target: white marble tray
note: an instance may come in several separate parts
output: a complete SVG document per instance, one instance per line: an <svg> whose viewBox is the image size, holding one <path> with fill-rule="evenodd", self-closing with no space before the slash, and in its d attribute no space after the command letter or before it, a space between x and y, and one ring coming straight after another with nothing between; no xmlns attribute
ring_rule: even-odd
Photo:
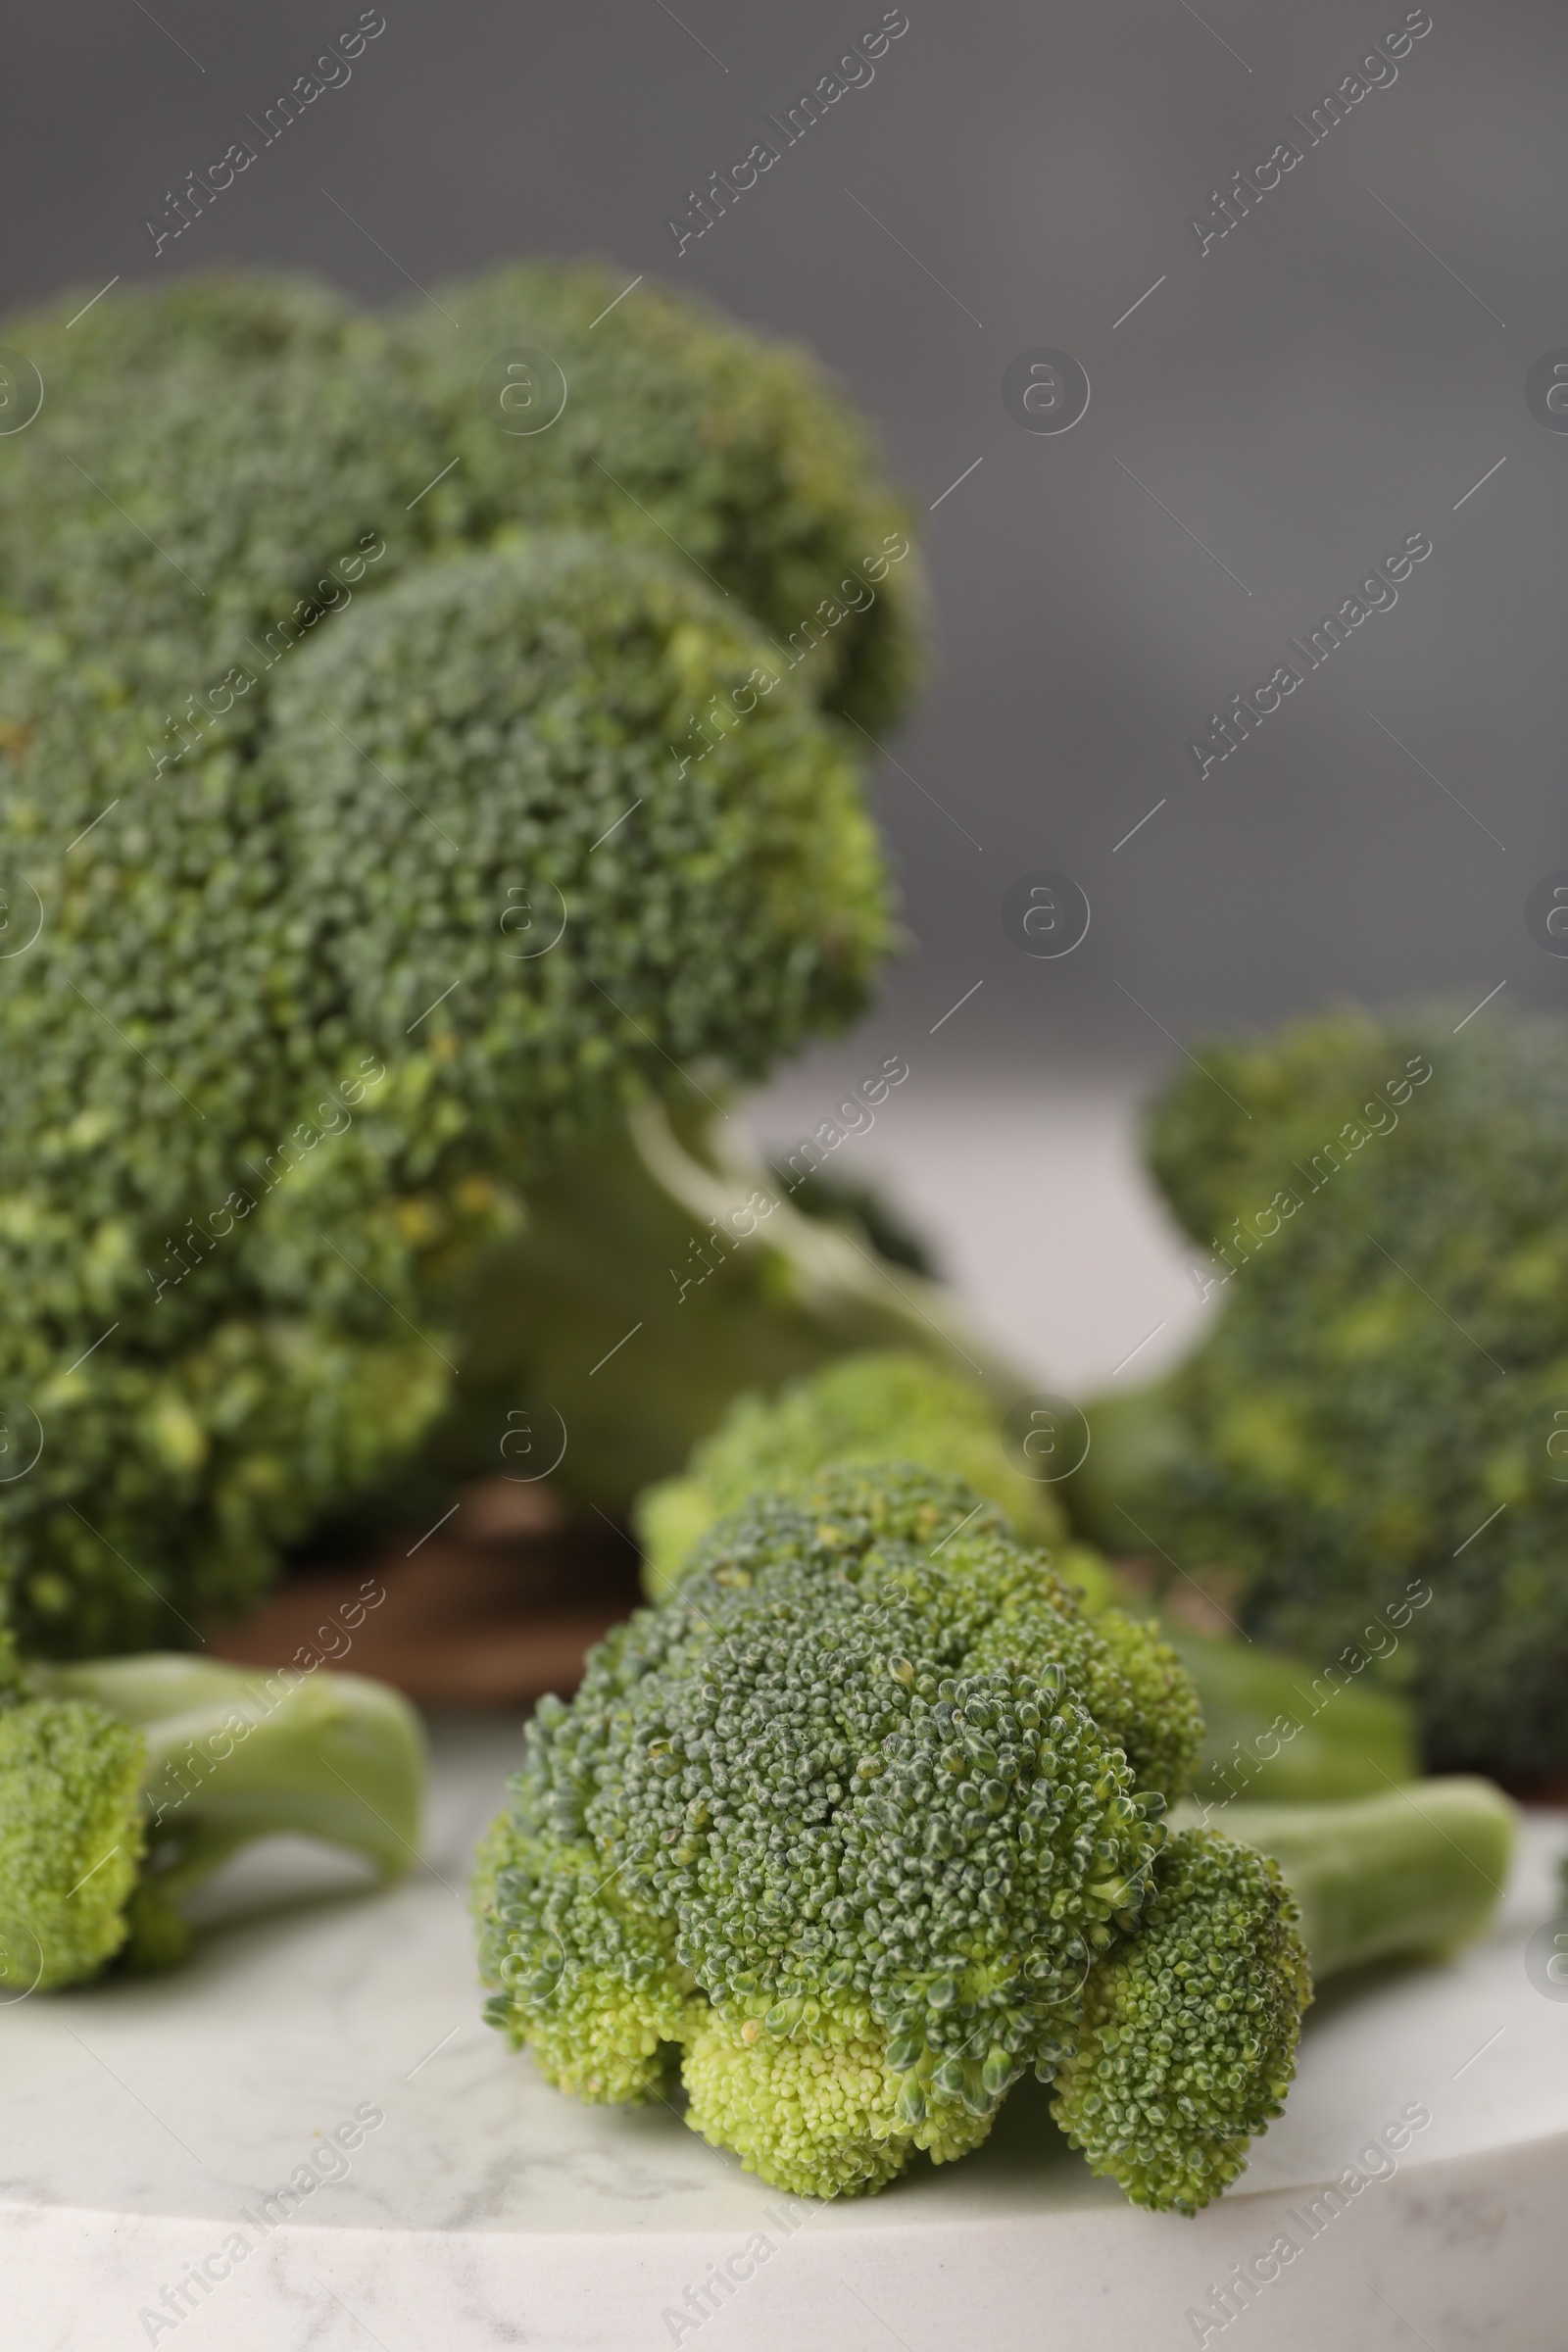
<svg viewBox="0 0 1568 2352"><path fill-rule="evenodd" d="M1390 1974L1352 1999L1331 1992L1313 2016L1289 2112L1259 2146L1245 2183L1195 2221L1137 2214L1089 2175L1052 2130L1043 2095L1016 2091L987 2148L950 2171L923 2173L872 2201L793 2209L706 2146L666 2108L629 2114L583 2108L550 2089L480 2022L465 1895L467 1855L518 1747L513 1727L472 1720L440 1727L430 1864L388 1897L348 1897L213 1934L180 1977L27 2000L0 2010L0 2342L30 2352L101 2352L176 2341L180 2352L463 2352L514 2345L606 2352L700 2341L703 2352L1148 2352L1206 2340L1263 2352L1388 2352L1495 2345L1512 2352L1562 2352L1560 2229L1568 2194L1568 2004L1545 1997L1526 1976L1524 1942L1549 1910L1549 1861L1565 1840L1560 1819L1533 1823L1502 1924L1493 1940L1452 1967ZM1305 2205L1410 2105L1432 2119L1312 2235ZM1228 2326L1187 2316L1284 2232L1302 2248ZM318 2184L268 2227L261 2201L315 2158ZM206 2263L210 2284L175 2321L163 2295ZM332 2152L338 2126L354 2139L356 2109L383 2116L351 2152Z"/></svg>

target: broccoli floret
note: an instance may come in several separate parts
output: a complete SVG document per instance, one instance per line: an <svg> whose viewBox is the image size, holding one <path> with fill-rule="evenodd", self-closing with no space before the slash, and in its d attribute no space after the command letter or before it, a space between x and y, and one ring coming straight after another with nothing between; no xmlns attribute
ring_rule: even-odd
<svg viewBox="0 0 1568 2352"><path fill-rule="evenodd" d="M0 1143L1 1393L9 1408L0 1536L16 1623L27 1646L62 1655L191 1641L202 1621L254 1601L286 1544L409 1457L451 1401L459 1279L518 1227L527 1188L568 1151L614 1132L631 1106L748 1076L854 1014L893 938L886 880L856 766L863 743L822 706L887 714L912 670L918 569L858 426L800 356L766 348L675 296L639 288L601 318L618 288L603 270L507 270L453 297L463 333L429 343L412 318L364 317L311 286L222 277L108 297L70 328L71 303L8 329L45 376L46 404L0 482L0 880L15 916L0 964L8 1113ZM479 368L522 336L565 369L571 397L548 432L513 439L482 409ZM858 563L874 580L825 613Z"/></svg>
<svg viewBox="0 0 1568 2352"><path fill-rule="evenodd" d="M1119 2180L1134 2202L1195 2211L1241 2173L1247 2141L1281 2110L1292 2074L1298 2022L1315 1980L1390 1958L1446 1958L1488 1929L1506 1882L1517 1829L1514 1807L1488 1782L1450 1777L1346 1803L1178 1807L1172 1838L1153 1865L1154 1889L1136 1938L1096 1963L1090 1974L1083 2039L1061 2078L1055 2117L1095 2170ZM1248 2058L1236 2063L1238 2028ZM1224 1836L1202 1825L1217 1816Z"/></svg>
<svg viewBox="0 0 1568 2352"><path fill-rule="evenodd" d="M981 2070L955 2069L957 2096L928 2096L918 2061L900 2070L907 2050L891 2053L887 2030L869 2006L851 1999L804 2004L799 2022L768 2028L769 2006L716 2007L699 1995L688 2004L680 2070L687 2098L686 2120L711 2146L733 2150L747 2170L796 2193L824 2197L873 2191L904 2170L916 2150L938 2163L955 2160L978 2146L990 2132L997 2102L985 2088Z"/></svg>
<svg viewBox="0 0 1568 2352"><path fill-rule="evenodd" d="M126 1910L138 1882L145 1834L140 1786L145 1747L135 1731L89 1701L37 1698L11 1703L0 1715L0 1982L23 1991L78 1981L97 1972L119 1949L127 1935Z"/></svg>
<svg viewBox="0 0 1568 2352"><path fill-rule="evenodd" d="M439 527L487 536L496 516L518 516L534 528L590 527L654 548L677 545L727 589L801 666L818 702L875 727L900 713L919 677L924 620L923 577L907 557L909 509L888 489L870 433L822 372L800 348L766 343L734 327L707 305L647 280L606 317L626 277L598 267L513 266L449 290L458 332L419 302L394 314L391 334L404 379L428 411L444 455L462 452ZM518 346L544 348L568 379L567 405L548 432L516 440L498 430L473 388L482 365Z"/></svg>
<svg viewBox="0 0 1568 2352"><path fill-rule="evenodd" d="M182 1960L193 1938L178 1900L244 1843L284 1832L316 1838L365 1856L386 1882L401 1875L416 1856L423 1784L423 1734L408 1702L383 1686L351 1675L259 1677L256 1671L179 1656L83 1662L67 1668L19 1670L7 1642L0 1706L0 1983L24 1991L82 1982L114 1959L145 1971Z"/></svg>
<svg viewBox="0 0 1568 2352"><path fill-rule="evenodd" d="M0 592L6 612L75 633L97 626L94 660L161 673L176 710L241 658L246 632L276 658L308 626L311 598L338 610L324 573L337 558L356 598L404 570L523 533L581 529L653 552L676 550L781 643L818 703L877 727L906 704L921 664L924 584L906 536L909 509L889 488L867 428L804 351L756 338L695 299L647 280L605 315L626 279L594 265L514 265L442 292L460 323L427 330L425 302L371 316L307 279L217 272L122 292L81 318L76 296L7 320L6 337L40 369L47 393L21 463L0 477ZM546 431L514 438L480 370L523 347L544 353L566 377L566 406ZM354 568L361 536L386 545L368 570ZM683 732L697 702L671 715Z"/></svg>
<svg viewBox="0 0 1568 2352"><path fill-rule="evenodd" d="M1248 2143L1281 2113L1294 2071L1299 2021L1313 1988L1293 1903L1285 1897L1280 1870L1266 1855L1200 1829L1175 1836L1152 1864L1152 1890L1134 1936L1095 1963L1089 1973L1080 2037L1062 2074L1055 2108L1057 2122L1097 2174L1116 2179L1134 2204L1194 2213L1221 2192L1244 2169Z"/></svg>
<svg viewBox="0 0 1568 2352"><path fill-rule="evenodd" d="M1541 1779L1568 1770L1568 1585L1560 1566L1568 1400L1568 1243L1563 1171L1568 1149L1568 1066L1560 1024L1485 1015L1456 1029L1457 1013L1380 1022L1348 1012L1291 1027L1269 1041L1202 1046L1202 1069L1177 1081L1154 1109L1150 1129L1152 1165L1212 1271L1217 1315L1186 1364L1145 1399L1123 1401L1085 1471L1102 1533L1119 1502L1167 1553L1194 1571L1214 1562L1239 1580L1244 1623L1331 1670L1388 1658L1416 1702L1429 1765Z"/></svg>
<svg viewBox="0 0 1568 2352"><path fill-rule="evenodd" d="M1161 1814L1190 1786L1201 1739L1195 1693L1146 1629L1085 1617L1075 1596L974 1490L915 1469L830 1470L803 1494L765 1497L709 1533L688 1574L661 1605L640 1611L594 1651L575 1700L544 1702L526 1734L525 1761L482 1852L475 1891L490 2020L580 2096L623 2100L654 2095L679 2066L691 2126L777 2186L822 2196L880 2187L922 2149L945 2161L980 2143L1007 2087L1026 2070L1062 2079L1072 2126L1141 2202L1191 2207L1219 2190L1283 2093L1307 1984L1290 1899L1273 1868L1214 1835L1184 1840L1165 1863ZM1248 1982L1239 2001L1229 1972L1183 2007L1179 2096L1157 2029L1147 2048L1110 2030L1112 2012L1138 2013L1131 1975L1148 1932L1146 1981L1181 1980L1183 1937L1225 1952Z"/></svg>
<svg viewBox="0 0 1568 2352"><path fill-rule="evenodd" d="M1019 1531L1049 1544L1065 1532L1048 1488L1028 1480L1006 1457L991 1405L975 1382L908 1352L869 1351L846 1356L811 1375L787 1384L771 1398L753 1393L737 1397L717 1430L696 1447L685 1475L652 1488L638 1500L637 1529L645 1554L645 1589L657 1599L679 1578L700 1537L753 1494L767 1489L786 1490L834 1463L896 1461L921 1465L963 1480L1005 1511Z"/></svg>

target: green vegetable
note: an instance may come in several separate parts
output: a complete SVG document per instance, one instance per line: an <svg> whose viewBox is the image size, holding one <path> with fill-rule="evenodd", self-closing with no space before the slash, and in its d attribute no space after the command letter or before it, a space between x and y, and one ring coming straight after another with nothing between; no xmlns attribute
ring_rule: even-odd
<svg viewBox="0 0 1568 2352"><path fill-rule="evenodd" d="M1058 2084L1057 2116L1092 2163L1141 2204L1195 2211L1241 2172L1248 2142L1281 2110L1309 1984L1293 1905L1271 1862L1202 1829L1166 1840L1159 1815L1190 1787L1202 1736L1196 1695L1169 1648L1113 1610L1091 1624L1071 1592L970 1488L917 1470L831 1470L797 1498L765 1497L710 1532L690 1572L660 1607L640 1611L594 1651L575 1700L541 1704L509 1803L483 1846L475 1891L489 2017L560 2085L591 2100L632 2101L655 2093L679 2063L691 2126L777 2186L822 2196L880 2187L921 2149L946 2162L981 2142L1008 2086L1028 2068Z"/></svg>
<svg viewBox="0 0 1568 2352"><path fill-rule="evenodd" d="M1205 1723L1204 1749L1196 1794L1225 1803L1261 1798L1277 1806L1338 1800L1378 1792L1416 1777L1420 1768L1414 1714L1396 1692L1350 1681L1346 1674L1313 1676L1301 1662L1253 1642L1194 1633L1183 1625L1162 1627L1200 1692Z"/></svg>
<svg viewBox="0 0 1568 2352"><path fill-rule="evenodd" d="M1102 1429L1110 1421L1114 1454L1118 1405L1094 1413L1093 1442L1083 1472L1057 1486L1031 1481L1015 1467L1002 1440L997 1405L979 1383L906 1351L853 1354L783 1387L771 1400L753 1394L736 1399L719 1428L696 1448L686 1476L652 1488L637 1505L646 1589L657 1599L677 1582L705 1530L759 1490L789 1491L837 1461L901 1461L963 1480L1005 1510L1023 1539L1049 1545L1052 1564L1093 1616L1113 1605L1143 1615L1149 1607L1087 1544L1065 1542L1055 1495L1064 1491L1080 1523L1083 1481L1102 1451ZM1216 1640L1168 1624L1162 1629L1198 1689L1207 1729L1198 1788L1205 1797L1265 1796L1281 1801L1331 1799L1372 1792L1418 1771L1411 1715L1397 1694L1351 1682L1348 1671L1316 1675L1300 1661L1244 1641ZM1116 1542L1115 1515L1109 1512L1089 1527L1123 1551L1142 1548L1129 1521Z"/></svg>
<svg viewBox="0 0 1568 2352"><path fill-rule="evenodd" d="M138 1969L170 1966L186 1956L192 1936L178 1900L241 1846L280 1832L311 1837L363 1855L385 1882L404 1873L418 1851L424 1759L422 1732L411 1706L387 1687L349 1674L262 1679L256 1671L176 1655L85 1662L56 1669L19 1669L7 1646L0 1702L0 1983L24 1991L80 1982L117 1958Z"/></svg>
<svg viewBox="0 0 1568 2352"><path fill-rule="evenodd" d="M1134 1937L1092 1975L1078 2054L1062 2075L1055 2115L1072 2141L1093 2153L1108 2134L1128 2144L1120 2179L1135 2202L1200 2205L1215 2170L1233 2177L1233 2152L1200 2126L1183 2198L1146 2193L1170 2180L1170 2066L1184 2061L1201 2083L1234 2068L1236 2035L1262 2033L1284 2050L1288 2008L1273 1980L1288 1959L1281 1930L1259 1935L1257 1897L1235 1869L1236 1840L1263 1873L1281 1872L1314 1981L1382 1960L1446 1957L1486 1931L1496 1909L1511 1862L1517 1817L1506 1797L1485 1781L1446 1778L1346 1804L1178 1806L1169 1845L1154 1866L1154 1891ZM1159 2150L1153 2171L1137 2151L1143 2141Z"/></svg>
<svg viewBox="0 0 1568 2352"><path fill-rule="evenodd" d="M409 1461L451 1403L466 1278L525 1220L527 1191L566 1154L616 1134L626 1112L746 1078L856 1013L893 938L885 874L859 785L864 739L824 709L881 723L903 699L917 661L918 567L861 428L805 360L725 326L692 302L588 270L512 270L452 292L437 337L415 316L365 317L310 285L233 276L117 292L73 323L74 300L6 327L45 379L44 410L0 462L0 1024L9 1081L0 1153L1 1556L22 1639L56 1655L189 1642L202 1620L254 1602L286 1544ZM521 344L549 353L570 394L549 430L513 437L480 374Z"/></svg>
<svg viewBox="0 0 1568 2352"><path fill-rule="evenodd" d="M1430 1766L1543 1779L1568 1771L1568 1581L1562 1573L1568 1457L1568 1065L1561 1023L1450 1013L1381 1022L1348 1011L1291 1027L1269 1041L1200 1046L1202 1068L1176 1082L1155 1108L1150 1130L1152 1164L1215 1281L1218 1314L1186 1365L1145 1399L1121 1404L1119 1430L1101 1454L1086 1523L1107 1529L1118 1503L1184 1569L1229 1571L1249 1628L1312 1659L1397 1677L1415 1699Z"/></svg>
<svg viewBox="0 0 1568 2352"><path fill-rule="evenodd" d="M1229 1805L1210 1815L1228 1836L1255 1847L1278 1861L1301 1912L1301 1930L1317 1980L1344 1969L1396 1956L1445 1956L1481 1935L1490 1923L1508 1876L1516 1830L1516 1810L1490 1782L1454 1776L1387 1791L1381 1796L1338 1805Z"/></svg>
<svg viewBox="0 0 1568 2352"><path fill-rule="evenodd" d="M603 1512L630 1516L640 1490L677 1470L740 1394L808 1373L851 1350L919 1349L939 1361L985 1360L1010 1396L1017 1380L964 1322L952 1297L914 1271L888 1263L861 1221L843 1208L827 1216L745 1148L739 1119L726 1123L700 1104L684 1115L649 1103L632 1112L619 1132L564 1155L528 1187L526 1223L476 1264L463 1313L459 1378L449 1409L423 1448L420 1466L440 1479L402 1518L428 1526L456 1480L551 1462L564 1425L570 1438L552 1483ZM532 1399L550 1409L517 1414ZM529 1418L526 1440L511 1435Z"/></svg>
<svg viewBox="0 0 1568 2352"><path fill-rule="evenodd" d="M1004 1509L1019 1531L1049 1543L1064 1532L1049 1488L1030 1481L1006 1458L992 1405L974 1381L909 1353L885 1351L852 1354L785 1387L771 1400L754 1392L735 1399L718 1430L697 1446L685 1476L651 1489L638 1502L637 1524L646 1558L645 1583L652 1597L661 1597L679 1577L699 1538L760 1490L788 1490L833 1463L902 1461L958 1477Z"/></svg>

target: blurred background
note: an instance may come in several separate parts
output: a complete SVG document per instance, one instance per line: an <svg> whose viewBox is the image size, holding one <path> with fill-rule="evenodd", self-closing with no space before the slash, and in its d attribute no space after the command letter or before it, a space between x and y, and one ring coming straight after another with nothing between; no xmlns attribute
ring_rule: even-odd
<svg viewBox="0 0 1568 2352"><path fill-rule="evenodd" d="M1556 99L1568 68L1568 22L1542 4L1431 11L1431 30L1315 144L1294 127L1406 13L1327 0L1289 13L1251 0L979 0L959 11L911 0L874 74L789 146L772 127L883 10L808 0L781 14L744 0L583 0L568 12L384 3L385 31L224 196L156 257L145 223L356 19L294 0L234 12L181 0L71 0L14 25L2 120L12 231L0 260L6 305L227 262L305 269L378 304L517 253L605 254L633 278L656 273L817 351L877 421L920 525L932 577L938 670L917 718L879 761L878 806L901 873L909 949L863 1032L785 1074L754 1114L766 1142L787 1147L873 1058L900 1052L912 1073L844 1175L883 1174L1013 1346L1068 1383L1103 1378L1136 1343L1140 1374L1175 1353L1199 1309L1173 1240L1129 1166L1125 1138L1135 1096L1207 1027L1262 1024L1339 994L1381 1003L1434 993L1555 1006L1568 972L1525 931L1530 886L1568 858L1559 776L1568 440L1530 413L1526 371L1568 338L1558 253L1567 171ZM1201 778L1187 743L1412 533L1434 553L1235 755ZM1070 875L1093 909L1089 933L1068 957L1022 955L1002 928L1008 885L1042 868ZM1026 430L1003 402L1008 364L1043 349L1067 353L1089 378L1090 406L1069 432ZM1221 226L1212 197L1290 136L1303 159L1203 251L1188 216ZM766 136L780 162L679 252L669 218L695 228L694 195Z"/></svg>

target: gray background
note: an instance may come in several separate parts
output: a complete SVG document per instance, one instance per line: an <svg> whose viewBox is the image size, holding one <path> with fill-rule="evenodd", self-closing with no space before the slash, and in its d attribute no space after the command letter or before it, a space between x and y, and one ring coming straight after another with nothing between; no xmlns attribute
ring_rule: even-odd
<svg viewBox="0 0 1568 2352"><path fill-rule="evenodd" d="M930 1042L928 1063L1037 1074L1162 1061L1205 1025L1262 1022L1334 994L1383 1001L1433 991L1556 1005L1568 975L1523 929L1530 883L1568 858L1559 771L1568 441L1532 420L1522 391L1529 363L1568 337L1568 24L1559 8L1433 0L1434 28L1399 69L1203 258L1183 222L1234 168L1257 160L1404 8L1250 0L908 0L909 31L739 206L677 261L663 219L712 167L732 163L882 10L842 1L575 0L569 8L385 4L387 31L185 238L155 262L141 222L188 168L211 161L359 13L280 0L266 9L94 0L29 14L7 37L5 303L226 261L307 268L375 303L516 252L596 253L698 290L822 354L880 423L893 466L922 512L981 459L925 521L942 666L877 789L914 938L872 1031L915 1038L978 979L986 985ZM1374 616L1235 758L1200 782L1183 747L1216 702L1266 677L1283 649L1414 529L1436 542L1391 612ZM1091 936L1062 963L1017 955L998 920L1006 883L1035 866L1070 871L1094 905ZM998 391L1006 362L1035 345L1064 346L1091 375L1090 412L1060 438L1019 430Z"/></svg>

